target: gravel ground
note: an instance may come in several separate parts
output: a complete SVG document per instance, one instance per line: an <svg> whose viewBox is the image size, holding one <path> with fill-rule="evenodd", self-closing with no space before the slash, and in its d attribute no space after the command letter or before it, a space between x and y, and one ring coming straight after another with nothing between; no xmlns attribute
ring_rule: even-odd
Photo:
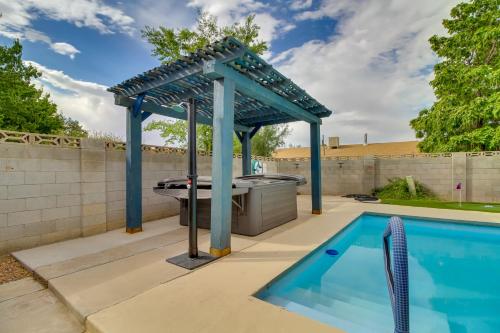
<svg viewBox="0 0 500 333"><path fill-rule="evenodd" d="M31 273L25 269L23 267L15 258L9 255L4 256L0 256L0 284L1 284L13 281L18 280L25 277L31 276Z"/></svg>

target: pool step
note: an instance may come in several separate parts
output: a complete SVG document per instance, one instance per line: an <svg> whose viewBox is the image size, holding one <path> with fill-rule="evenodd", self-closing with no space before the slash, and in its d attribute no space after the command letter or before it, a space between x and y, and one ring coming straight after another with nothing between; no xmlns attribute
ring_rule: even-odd
<svg viewBox="0 0 500 333"><path fill-rule="evenodd" d="M354 332L362 332L366 331L366 327L357 324L357 323L339 318L327 315L323 312L307 306L291 301L287 299L272 295L267 298L267 301L272 303L283 307L290 311L310 318L314 320L320 321L331 326L343 329L350 333Z"/></svg>
<svg viewBox="0 0 500 333"><path fill-rule="evenodd" d="M345 330L350 333L366 332L367 328L372 332L384 332L393 330L393 319L391 310L388 304L383 304L355 296L349 296L343 295L342 300L331 297L328 295L300 288L297 288L285 295L277 296L269 296L268 299L272 303L280 305L291 311L305 315ZM449 332L449 328L446 316L429 310L425 308L415 306L411 308L411 316L412 323L418 323L419 327L419 332L431 333L436 332L444 333Z"/></svg>
<svg viewBox="0 0 500 333"><path fill-rule="evenodd" d="M389 309L382 305L355 297L345 298L345 300L341 300L322 294L300 288L296 288L286 296L286 299L291 300L293 307L285 306L293 312L297 304L322 314L317 319L334 325L338 324L339 328L346 329L349 327L358 327L361 329L352 332L365 332L368 326L375 332L382 332L392 329L392 314Z"/></svg>

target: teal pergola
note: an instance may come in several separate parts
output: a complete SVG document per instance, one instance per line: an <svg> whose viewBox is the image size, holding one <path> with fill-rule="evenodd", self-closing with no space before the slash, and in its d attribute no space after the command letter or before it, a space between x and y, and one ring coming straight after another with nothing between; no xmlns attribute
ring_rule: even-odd
<svg viewBox="0 0 500 333"><path fill-rule="evenodd" d="M251 139L262 126L303 120L310 124L312 214L321 214L322 205L321 200L320 132L321 118L329 116L332 112L234 38L225 38L174 62L154 68L108 89L115 96L115 104L127 107L126 136L126 231L132 233L142 230L142 198L141 123L153 113L179 119L187 119L187 113L180 103L194 97L197 107L197 122L213 126L211 229L211 255L220 256L230 253L230 246L233 140L233 130L242 144L242 167L244 175L251 173Z"/></svg>

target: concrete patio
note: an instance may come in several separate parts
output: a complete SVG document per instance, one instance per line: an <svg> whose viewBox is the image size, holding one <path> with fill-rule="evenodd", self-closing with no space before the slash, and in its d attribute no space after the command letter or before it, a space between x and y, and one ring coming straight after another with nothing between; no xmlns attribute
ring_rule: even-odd
<svg viewBox="0 0 500 333"><path fill-rule="evenodd" d="M333 328L254 298L253 294L276 276L344 227L364 211L494 223L498 223L498 214L358 203L341 197L323 197L324 215L310 215L310 196L298 196L299 219L255 237L232 235L232 254L192 272L165 262L165 258L185 252L187 248L187 229L178 224L178 216L146 223L143 232L131 235L119 230L84 238L80 238L17 252L12 255L33 271L40 283L28 278L0 286L0 332L145 332L341 332ZM209 233L205 230L199 230L199 250L209 251Z"/></svg>

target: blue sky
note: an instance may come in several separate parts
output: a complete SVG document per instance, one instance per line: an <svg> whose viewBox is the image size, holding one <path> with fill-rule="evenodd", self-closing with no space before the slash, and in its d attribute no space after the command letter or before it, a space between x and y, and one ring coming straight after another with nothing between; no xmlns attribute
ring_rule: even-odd
<svg viewBox="0 0 500 333"><path fill-rule="evenodd" d="M426 42L433 33L443 33L440 21L447 16L455 1L351 0L191 0L187 1L171 0L108 1L102 0L0 0L0 44L7 45L14 38L21 38L24 46L24 59L39 67L43 74L39 84L52 95L61 112L81 121L88 129L124 135L124 112L113 104L112 95L106 92L105 88L159 64L150 54L150 47L140 36L141 27L163 25L177 28L194 26L198 9L217 16L221 25L240 21L249 14L256 14L257 23L261 26L261 38L270 44L270 50L263 56L285 74L301 85L316 98L336 112L334 116L324 122L323 133L327 136L340 136L343 143L361 142L363 133L368 132L371 141L410 140L415 138L407 123L421 108L432 103L433 96L427 82L432 78L432 66L437 60ZM287 143L307 145L308 140L307 126L298 123L293 125L293 133ZM147 134L144 141L155 144L162 144L157 135Z"/></svg>

